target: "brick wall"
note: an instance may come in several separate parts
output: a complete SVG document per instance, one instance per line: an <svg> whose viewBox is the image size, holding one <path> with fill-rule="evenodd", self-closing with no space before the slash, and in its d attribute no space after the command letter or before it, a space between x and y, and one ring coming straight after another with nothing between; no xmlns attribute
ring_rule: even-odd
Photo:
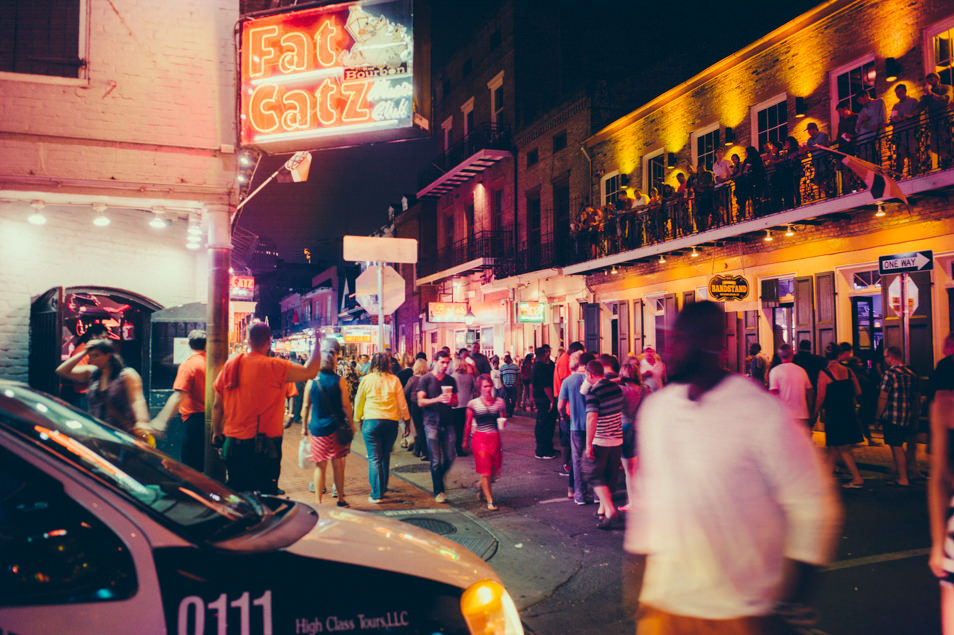
<svg viewBox="0 0 954 635"><path fill-rule="evenodd" d="M693 131L714 123L733 127L737 141L731 153L741 153L751 142L752 124L751 107L783 93L787 96L789 132L803 144L806 140L805 125L814 120L824 131L833 131L829 71L873 53L875 60L876 92L884 101L888 112L895 101L894 84L885 80L884 59L895 56L903 67L898 81L908 84L909 94L919 98L921 81L925 73L923 57L923 29L954 14L954 9L943 3L900 0L867 0L829 3L812 18L801 17L782 27L768 40L719 63L684 84L685 88L608 126L605 133L593 137L594 169L609 173L615 170L632 175L631 184L642 184L642 156L661 147L677 155L677 167L682 170L691 153L690 136ZM808 116L795 120L795 97L806 97ZM667 182L675 183L674 171L667 172Z"/></svg>
<svg viewBox="0 0 954 635"><path fill-rule="evenodd" d="M119 288L145 296L164 306L172 306L206 299L206 257L203 251L191 251L184 249L186 222L179 221L160 231L147 226L151 215L138 210L109 209L108 215L112 222L108 227L95 227L91 222L93 215L91 208L48 206L43 210L48 223L39 227L26 221L31 210L29 206L19 203L2 203L0 207L0 233L4 238L4 246L0 253L0 378L27 381L28 367L29 322L31 299L53 287L87 285Z"/></svg>

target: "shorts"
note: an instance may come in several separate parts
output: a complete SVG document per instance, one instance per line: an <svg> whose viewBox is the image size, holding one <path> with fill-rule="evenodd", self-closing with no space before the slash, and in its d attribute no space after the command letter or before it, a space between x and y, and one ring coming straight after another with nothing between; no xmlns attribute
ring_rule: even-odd
<svg viewBox="0 0 954 635"><path fill-rule="evenodd" d="M622 429L623 434L622 455L623 459L630 459L634 458L638 455L637 434L635 425L631 424L623 424Z"/></svg>
<svg viewBox="0 0 954 635"><path fill-rule="evenodd" d="M887 445L893 447L898 447L909 441L913 441L918 430L912 426L901 426L884 422L883 427L884 440Z"/></svg>
<svg viewBox="0 0 954 635"><path fill-rule="evenodd" d="M590 459L584 452L581 462L581 471L585 482L592 486L599 486L604 485L613 490L619 470L622 453L622 445L612 447L593 445L594 459Z"/></svg>

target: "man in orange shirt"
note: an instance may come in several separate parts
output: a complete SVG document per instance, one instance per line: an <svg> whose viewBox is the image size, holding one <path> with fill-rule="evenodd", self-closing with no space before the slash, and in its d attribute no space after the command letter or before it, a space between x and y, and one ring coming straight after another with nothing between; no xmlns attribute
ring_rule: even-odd
<svg viewBox="0 0 954 635"><path fill-rule="evenodd" d="M188 335L189 345L193 352L191 356L179 365L173 387L173 392L163 408L151 423L158 432L166 429L169 419L177 408L183 423L183 435L181 455L181 462L199 471L203 471L205 455L205 430L206 346L207 335L204 330L194 329Z"/></svg>
<svg viewBox="0 0 954 635"><path fill-rule="evenodd" d="M227 485L238 491L258 491L270 494L278 494L277 483L281 460L281 446L285 407L286 383L305 381L316 377L320 362L319 339L305 367L281 358L268 356L271 346L271 330L267 324L258 322L251 325L248 331L248 342L251 353L240 354L228 360L214 381L215 397L213 408L213 444L221 446L227 472Z"/></svg>

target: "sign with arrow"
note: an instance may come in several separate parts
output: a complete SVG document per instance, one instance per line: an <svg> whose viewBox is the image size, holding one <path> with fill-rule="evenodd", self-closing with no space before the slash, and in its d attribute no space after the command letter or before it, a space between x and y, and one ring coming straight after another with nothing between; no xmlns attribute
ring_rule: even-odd
<svg viewBox="0 0 954 635"><path fill-rule="evenodd" d="M929 271L934 269L933 250L925 250L923 251L881 256L879 258L879 272L882 276L886 275L908 273L920 271Z"/></svg>

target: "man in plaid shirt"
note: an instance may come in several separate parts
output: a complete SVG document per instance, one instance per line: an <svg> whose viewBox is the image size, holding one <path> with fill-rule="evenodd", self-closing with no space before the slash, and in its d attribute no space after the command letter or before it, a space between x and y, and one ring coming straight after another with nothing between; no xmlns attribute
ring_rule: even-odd
<svg viewBox="0 0 954 635"><path fill-rule="evenodd" d="M920 411L917 385L918 379L916 374L904 365L901 350L894 345L886 349L885 362L888 367L883 374L878 401L876 417L883 425L885 443L891 447L898 485L905 487L910 485L909 477L918 474L916 459L916 438Z"/></svg>

